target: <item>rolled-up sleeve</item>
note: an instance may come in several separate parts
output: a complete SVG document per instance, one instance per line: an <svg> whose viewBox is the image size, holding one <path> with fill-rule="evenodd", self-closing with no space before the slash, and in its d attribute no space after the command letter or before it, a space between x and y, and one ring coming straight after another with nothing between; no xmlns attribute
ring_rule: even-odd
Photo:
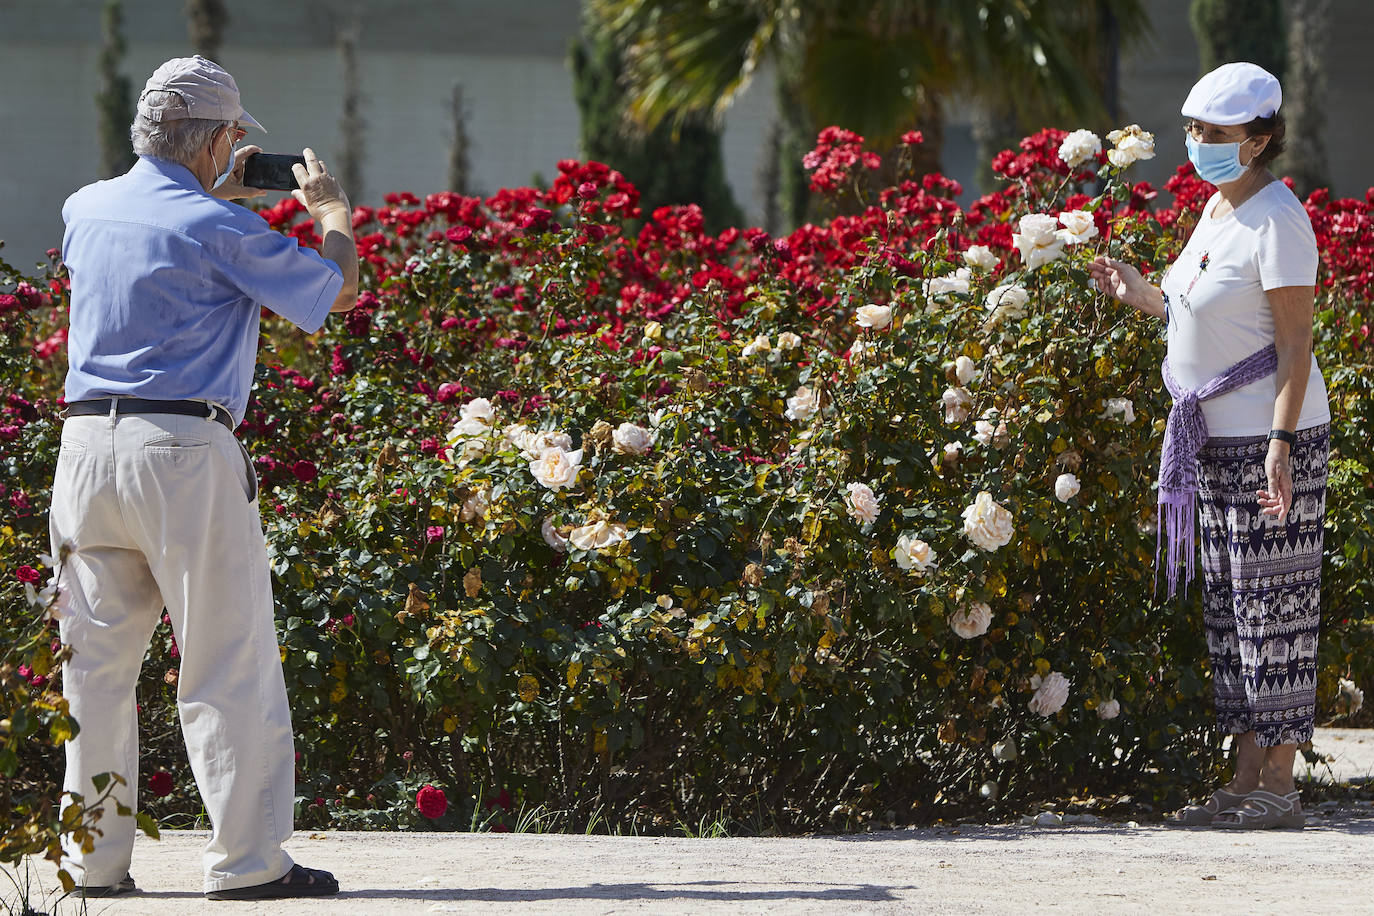
<svg viewBox="0 0 1374 916"><path fill-rule="evenodd" d="M343 275L339 266L321 256L314 250L301 246L295 238L286 236L272 229L257 214L247 214L248 219L239 220L220 251L220 267L229 282L262 306L287 319L308 333L313 333L322 326L343 286Z"/></svg>

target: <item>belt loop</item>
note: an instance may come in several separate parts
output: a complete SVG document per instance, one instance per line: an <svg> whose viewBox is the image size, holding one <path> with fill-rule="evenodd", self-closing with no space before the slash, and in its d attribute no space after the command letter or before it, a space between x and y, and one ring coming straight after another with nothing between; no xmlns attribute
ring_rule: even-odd
<svg viewBox="0 0 1374 916"><path fill-rule="evenodd" d="M118 406L118 398L114 396L111 396L110 401L110 411L108 417L108 423L111 428L115 426L117 418Z"/></svg>

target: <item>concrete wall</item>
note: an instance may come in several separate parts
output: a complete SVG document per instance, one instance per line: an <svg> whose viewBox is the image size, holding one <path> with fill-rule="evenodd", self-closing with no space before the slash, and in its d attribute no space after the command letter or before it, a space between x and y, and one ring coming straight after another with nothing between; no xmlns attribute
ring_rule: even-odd
<svg viewBox="0 0 1374 916"><path fill-rule="evenodd" d="M558 158L578 155L578 118L566 61L568 43L578 30L579 2L572 0L228 0L232 18L221 57L239 83L246 106L271 132L254 140L272 151L297 151L306 144L337 164L342 91L335 37L340 28L357 24L367 130L362 203L376 203L384 191L409 190L422 194L444 187L451 134L447 102L455 80L465 85L474 182L483 190L528 183L536 173L552 176ZM98 159L93 97L97 83L101 0L0 0L0 236L7 244L0 256L23 268L61 238L60 206L67 193L96 178ZM1159 157L1138 167L1141 177L1162 182L1184 158L1179 105L1197 74L1196 50L1187 20L1188 0L1148 0L1156 34L1152 44L1123 62L1123 115L1157 133ZM1363 154L1374 131L1369 115L1371 56L1361 43L1374 23L1374 5L1364 0L1333 0L1336 22L1328 62L1331 91L1327 137L1335 191L1360 195L1374 180ZM774 112L771 77L766 71L727 115L724 137L727 176L750 221L761 219L757 177L760 155ZM124 0L128 49L123 68L138 91L148 74L166 58L190 53L180 0ZM946 172L972 187L974 147L963 106L952 106L945 153Z"/></svg>

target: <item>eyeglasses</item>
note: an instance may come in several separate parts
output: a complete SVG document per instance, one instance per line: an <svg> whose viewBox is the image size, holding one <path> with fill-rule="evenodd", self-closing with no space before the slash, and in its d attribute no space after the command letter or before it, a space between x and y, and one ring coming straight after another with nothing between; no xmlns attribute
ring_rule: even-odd
<svg viewBox="0 0 1374 916"><path fill-rule="evenodd" d="M1184 122L1183 129L1186 135L1199 142L1203 141L1217 143L1244 142L1252 138L1247 136L1235 137L1229 137L1225 135L1226 128L1219 127L1213 128L1210 136L1206 135L1206 131L1203 123L1189 118Z"/></svg>
<svg viewBox="0 0 1374 916"><path fill-rule="evenodd" d="M246 129L240 127L238 122L234 122L230 128L231 143L236 143L241 140L246 136Z"/></svg>

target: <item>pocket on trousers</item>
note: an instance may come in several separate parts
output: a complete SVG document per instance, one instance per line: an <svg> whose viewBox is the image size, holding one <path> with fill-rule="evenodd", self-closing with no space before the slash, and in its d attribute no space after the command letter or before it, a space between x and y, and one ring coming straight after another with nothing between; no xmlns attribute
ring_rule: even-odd
<svg viewBox="0 0 1374 916"><path fill-rule="evenodd" d="M259 482L253 462L246 448L235 436L234 441L242 458L245 471L244 482L245 494L250 504L257 500L259 490Z"/></svg>

